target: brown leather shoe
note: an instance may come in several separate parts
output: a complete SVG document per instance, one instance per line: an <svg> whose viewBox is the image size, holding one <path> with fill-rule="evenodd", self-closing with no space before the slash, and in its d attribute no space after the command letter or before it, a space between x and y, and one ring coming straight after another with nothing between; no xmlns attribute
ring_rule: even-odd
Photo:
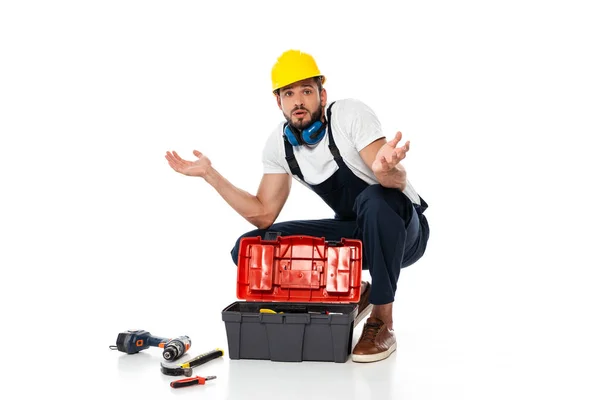
<svg viewBox="0 0 600 400"><path fill-rule="evenodd" d="M377 318L370 317L364 325L362 335L352 353L352 360L355 362L371 362L383 360L391 355L396 349L396 339L393 330L389 330L385 324Z"/></svg>
<svg viewBox="0 0 600 400"><path fill-rule="evenodd" d="M371 291L371 286L369 282L361 282L366 284L366 289L362 293L358 305L358 312L354 322L354 327L356 327L364 318L370 314L373 308L373 304L370 304L368 299Z"/></svg>

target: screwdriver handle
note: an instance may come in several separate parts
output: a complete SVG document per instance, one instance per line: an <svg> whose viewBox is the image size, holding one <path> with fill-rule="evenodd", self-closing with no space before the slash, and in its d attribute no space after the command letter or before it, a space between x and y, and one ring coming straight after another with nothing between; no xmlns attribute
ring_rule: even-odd
<svg viewBox="0 0 600 400"><path fill-rule="evenodd" d="M193 368L220 357L224 355L224 350L218 348L202 354L181 364L181 368Z"/></svg>
<svg viewBox="0 0 600 400"><path fill-rule="evenodd" d="M179 388L197 385L204 385L207 379L213 379L216 377L211 377L203 378L205 377L195 376L197 377L188 378L174 381L169 384L173 388Z"/></svg>
<svg viewBox="0 0 600 400"><path fill-rule="evenodd" d="M194 377L192 378L188 378L174 381L169 384L173 388L179 388L197 385L200 384L200 385L204 384L206 380L204 378L200 377Z"/></svg>

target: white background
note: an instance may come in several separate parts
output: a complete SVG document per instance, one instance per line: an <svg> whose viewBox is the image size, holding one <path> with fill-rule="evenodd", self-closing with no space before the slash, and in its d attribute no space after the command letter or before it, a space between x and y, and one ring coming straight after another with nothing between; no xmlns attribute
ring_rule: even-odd
<svg viewBox="0 0 600 400"><path fill-rule="evenodd" d="M3 1L0 6L0 187L2 362L2 398L37 398L50 394L88 398L163 398L174 395L241 398L249 387L264 395L275 382L283 393L300 394L311 392L328 397L358 393L361 399L383 389L378 398L598 398L599 351L598 166L596 159L600 104L599 17L591 2L525 1L482 2L282 1L120 1ZM190 159L194 148L206 153L225 178L254 194L262 174L260 156L265 138L282 117L270 90L270 70L278 55L292 47L311 53L328 79L326 86L331 100L354 96L374 108L389 139L400 129L412 145L405 163L411 182L429 204L431 235L427 256L401 274L394 317L400 346L394 356L379 365L293 365L222 360L213 362L218 378L209 386L173 392L158 370L159 349L131 357L108 350L120 331L136 328L161 336L190 335L195 353L227 345L220 311L235 299L235 270L229 252L239 234L254 228L227 206L204 181L179 175L170 169L163 155L171 149ZM332 212L303 186L296 184L279 220L330 217Z"/></svg>

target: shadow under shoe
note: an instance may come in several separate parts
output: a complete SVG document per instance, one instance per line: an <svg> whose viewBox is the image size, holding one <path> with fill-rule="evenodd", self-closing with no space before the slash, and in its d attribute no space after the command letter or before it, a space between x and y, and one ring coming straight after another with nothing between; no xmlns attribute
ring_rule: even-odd
<svg viewBox="0 0 600 400"><path fill-rule="evenodd" d="M364 325L362 334L352 353L352 360L355 362L373 362L385 359L391 355L396 349L396 339L393 330L389 330L384 322L371 316Z"/></svg>

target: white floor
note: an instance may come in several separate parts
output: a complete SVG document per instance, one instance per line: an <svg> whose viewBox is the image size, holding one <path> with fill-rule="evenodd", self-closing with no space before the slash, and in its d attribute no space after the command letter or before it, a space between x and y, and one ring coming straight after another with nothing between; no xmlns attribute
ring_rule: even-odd
<svg viewBox="0 0 600 400"><path fill-rule="evenodd" d="M464 272L447 270L432 263L432 259L404 270L401 276L395 315L398 350L387 360L370 364L313 362L291 363L229 359L225 329L220 313L234 298L231 284L224 284L224 290L212 290L198 278L170 290L160 289L165 281L154 276L140 278L140 284L115 283L110 288L108 281L115 279L113 273L96 272L99 281L86 287L60 287L48 301L12 314L9 306L7 320L18 321L3 339L5 344L3 399L20 398L35 399L47 397L109 399L161 399L174 397L217 399L262 399L266 396L283 396L291 400L311 397L319 399L516 399L553 398L599 399L600 390L595 383L599 373L596 314L584 316L560 308L560 301L541 309L534 298L525 303L529 293L503 289L502 282L482 290L483 282L463 280ZM186 359L217 347L225 349L226 356L195 368L194 375L218 377L203 386L173 389L168 384L175 379L160 372L161 350L153 347L133 356L109 350L119 332L129 329L145 329L158 336L189 335L193 342ZM222 270L222 282L233 280L233 270ZM547 289L539 288L538 293L548 299ZM355 330L354 341L358 339L362 325Z"/></svg>

